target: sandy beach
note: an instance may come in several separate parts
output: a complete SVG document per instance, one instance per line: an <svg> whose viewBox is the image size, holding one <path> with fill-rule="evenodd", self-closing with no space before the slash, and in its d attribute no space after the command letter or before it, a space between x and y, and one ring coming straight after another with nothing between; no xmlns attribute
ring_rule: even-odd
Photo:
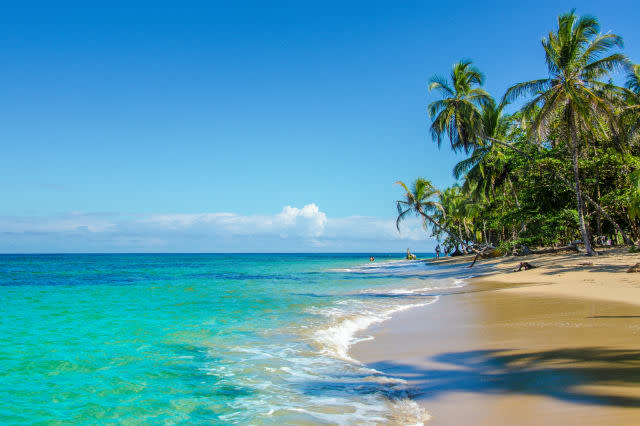
<svg viewBox="0 0 640 426"><path fill-rule="evenodd" d="M375 338L352 347L352 355L371 367L407 381L413 396L433 417L428 424L537 425L579 424L584 425L631 425L640 423L640 273L626 273L626 269L640 260L640 255L626 253L626 249L611 249L594 258L573 254L501 258L482 261L469 271L470 258L445 259L434 263L453 269L460 268L460 275L481 274L458 292L443 295L432 305L399 313L390 320L366 331ZM528 271L512 272L522 260L539 267Z"/></svg>

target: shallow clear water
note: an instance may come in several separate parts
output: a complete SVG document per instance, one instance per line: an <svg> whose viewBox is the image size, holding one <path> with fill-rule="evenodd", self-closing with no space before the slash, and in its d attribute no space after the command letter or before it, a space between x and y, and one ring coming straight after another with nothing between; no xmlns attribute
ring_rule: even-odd
<svg viewBox="0 0 640 426"><path fill-rule="evenodd" d="M367 255L238 254L135 254L127 255L0 255L0 423L70 422L75 423L115 422L138 423L158 422L283 424L288 423L418 423L425 416L411 400L403 383L366 368L348 356L348 348L370 324L384 320L395 311L434 302L436 297L422 294L427 289L459 285L454 279L435 278L424 263L393 261L401 255L377 255L373 265Z"/></svg>

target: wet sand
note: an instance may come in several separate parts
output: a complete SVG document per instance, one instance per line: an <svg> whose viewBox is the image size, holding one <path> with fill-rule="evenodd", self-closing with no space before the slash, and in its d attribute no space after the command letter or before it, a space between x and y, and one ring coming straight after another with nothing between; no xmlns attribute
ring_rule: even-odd
<svg viewBox="0 0 640 426"><path fill-rule="evenodd" d="M353 356L371 367L407 381L413 397L433 416L428 425L640 425L640 302L640 290L633 283L621 286L634 293L636 305L596 297L566 296L581 285L590 286L599 284L574 282L568 277L563 280L553 276L544 282L526 283L526 272L518 277L516 286L504 279L498 281L474 280L459 294L444 295L432 305L400 313L390 320L366 331L376 339L357 344L350 350ZM571 290L555 291L553 285L565 285L576 284ZM616 285L603 289L616 293ZM619 276L610 276L606 279L615 281ZM545 270L531 270L540 275Z"/></svg>

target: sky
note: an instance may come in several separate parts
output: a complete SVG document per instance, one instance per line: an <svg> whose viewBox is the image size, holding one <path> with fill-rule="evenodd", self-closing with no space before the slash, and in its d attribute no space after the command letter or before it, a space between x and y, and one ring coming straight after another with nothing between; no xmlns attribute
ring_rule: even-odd
<svg viewBox="0 0 640 426"><path fill-rule="evenodd" d="M485 88L497 98L513 83L547 76L540 39L554 27L557 15L578 6L577 13L598 16L603 32L611 31L624 36L626 55L640 63L639 3L625 0L612 4L585 0L576 5L562 1L512 2L376 2L180 2L180 9L163 2L110 2L108 7L56 2L56 8L35 2L19 9L4 6L0 19L0 113L2 118L0 168L0 252L363 252L432 251L435 243L415 219L395 230L395 201L403 194L394 181L426 177L442 188L454 183L451 168L459 158L444 145L440 150L430 139L426 105L435 98L426 91L429 78L435 74L447 75L453 62L469 57L486 74Z"/></svg>

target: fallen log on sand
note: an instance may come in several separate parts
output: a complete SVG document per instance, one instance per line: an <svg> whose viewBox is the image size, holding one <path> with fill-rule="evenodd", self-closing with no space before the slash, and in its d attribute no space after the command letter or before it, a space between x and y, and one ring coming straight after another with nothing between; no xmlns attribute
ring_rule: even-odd
<svg viewBox="0 0 640 426"><path fill-rule="evenodd" d="M529 249L528 247L524 246L519 250L516 250L514 253L515 256L520 256L536 254L554 254L562 252L573 251L571 252L579 253L579 250L576 244L569 245L560 247L551 247L534 250Z"/></svg>
<svg viewBox="0 0 640 426"><path fill-rule="evenodd" d="M517 272L518 272L522 270L523 268L526 272L526 270L537 268L537 266L535 266L527 262L520 262L519 266L517 270L514 271Z"/></svg>

